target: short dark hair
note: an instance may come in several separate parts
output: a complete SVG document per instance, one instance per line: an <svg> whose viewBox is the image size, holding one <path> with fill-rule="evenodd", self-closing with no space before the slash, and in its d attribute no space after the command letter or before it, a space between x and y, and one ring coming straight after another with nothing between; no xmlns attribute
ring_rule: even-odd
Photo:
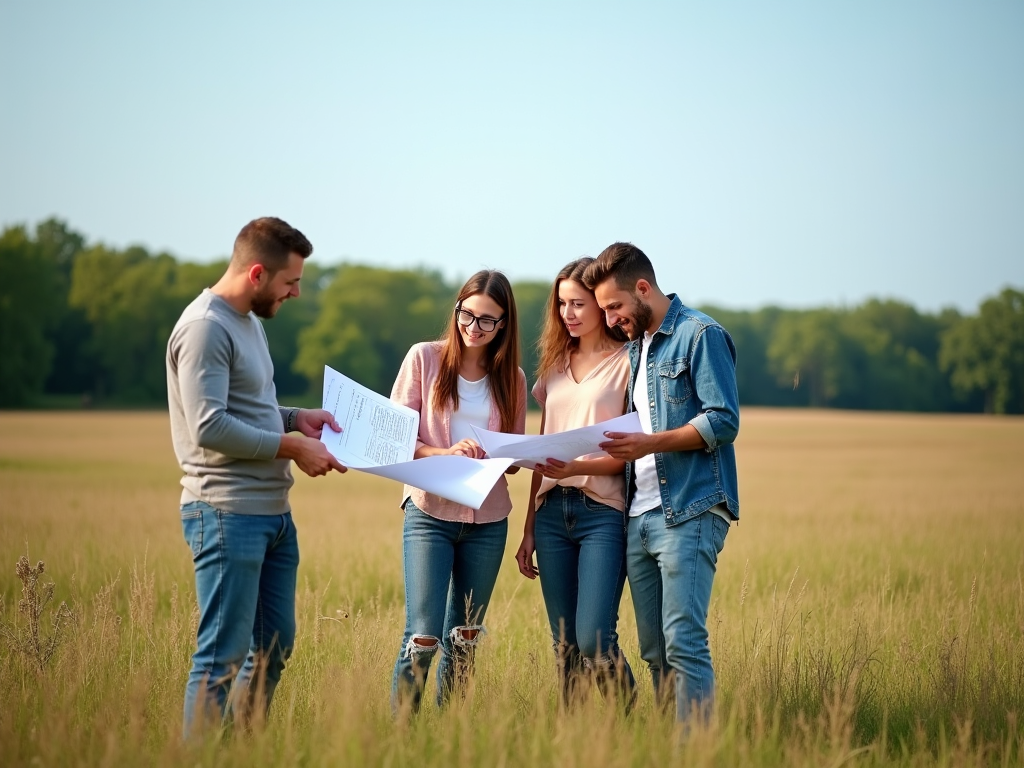
<svg viewBox="0 0 1024 768"><path fill-rule="evenodd" d="M603 250L595 260L586 269L583 275L583 283L591 291L610 278L614 278L617 286L620 290L634 290L637 280L646 279L652 286L657 287L654 269L648 257L638 248L630 243L617 242Z"/></svg>
<svg viewBox="0 0 1024 768"><path fill-rule="evenodd" d="M287 266L290 254L295 253L304 259L312 253L313 247L304 234L277 217L262 217L251 221L243 227L236 238L231 259L232 267L245 268L259 262L270 271L275 272Z"/></svg>

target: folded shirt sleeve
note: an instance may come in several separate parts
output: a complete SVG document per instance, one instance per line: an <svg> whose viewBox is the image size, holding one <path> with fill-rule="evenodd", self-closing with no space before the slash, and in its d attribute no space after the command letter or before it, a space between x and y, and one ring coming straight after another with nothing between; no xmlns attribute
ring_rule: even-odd
<svg viewBox="0 0 1024 768"><path fill-rule="evenodd" d="M695 427L707 445L707 450L711 451L724 444L732 443L738 435L739 423L739 409L735 370L736 352L731 338L721 326L712 325L705 328L695 339L691 352L691 375L701 411L689 423Z"/></svg>

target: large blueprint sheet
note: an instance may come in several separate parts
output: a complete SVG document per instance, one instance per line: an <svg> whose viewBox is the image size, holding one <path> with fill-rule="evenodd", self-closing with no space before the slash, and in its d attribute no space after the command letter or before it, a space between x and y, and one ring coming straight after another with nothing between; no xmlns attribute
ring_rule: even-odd
<svg viewBox="0 0 1024 768"><path fill-rule="evenodd" d="M475 509L479 508L495 484L513 461L505 458L472 459L461 456L437 456L413 460L419 424L419 413L374 392L325 365L323 407L334 415L344 431L337 433L325 426L321 439L331 453L343 464L349 468L399 481Z"/></svg>
<svg viewBox="0 0 1024 768"><path fill-rule="evenodd" d="M559 433L535 436L500 433L473 427L479 444L484 448L488 457L512 459L515 465L530 469L539 463L546 463L548 457L567 462L577 458L593 455L608 456L599 447L600 443L607 442L606 432L634 433L643 431L637 413L633 412L593 425Z"/></svg>

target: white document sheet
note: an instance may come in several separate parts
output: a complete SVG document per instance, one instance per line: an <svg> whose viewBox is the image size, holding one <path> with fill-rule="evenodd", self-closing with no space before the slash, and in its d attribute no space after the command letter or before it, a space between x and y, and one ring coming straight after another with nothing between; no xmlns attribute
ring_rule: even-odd
<svg viewBox="0 0 1024 768"><path fill-rule="evenodd" d="M518 466L531 469L538 463L545 463L549 457L567 462L580 457L608 456L597 446L608 440L604 432L634 433L643 431L637 413L633 412L628 414L590 426L553 434L534 436L500 433L473 427L478 442L490 458L510 458Z"/></svg>
<svg viewBox="0 0 1024 768"><path fill-rule="evenodd" d="M328 428L324 429L321 439L336 458L350 468L374 467L412 460L418 433L419 413L366 388L325 365L323 396L323 407L334 415L343 431L339 434Z"/></svg>
<svg viewBox="0 0 1024 768"><path fill-rule="evenodd" d="M333 456L349 468L399 481L474 509L479 508L495 484L512 462L509 458L472 459L462 456L436 456L413 460L419 425L419 413L372 391L325 365L323 407L334 415L343 430L340 434L325 426L321 439Z"/></svg>
<svg viewBox="0 0 1024 768"><path fill-rule="evenodd" d="M474 509L479 509L496 483L512 463L512 459L472 459L464 456L444 455L427 457L412 461L383 466L355 468L360 471L393 479Z"/></svg>

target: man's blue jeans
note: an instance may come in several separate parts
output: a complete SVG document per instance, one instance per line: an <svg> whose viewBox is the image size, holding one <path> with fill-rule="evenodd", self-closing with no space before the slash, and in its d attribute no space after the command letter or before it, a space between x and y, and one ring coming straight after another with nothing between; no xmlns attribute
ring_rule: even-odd
<svg viewBox="0 0 1024 768"><path fill-rule="evenodd" d="M632 671L618 647L617 624L619 606L626 576L625 565L626 535L622 512L589 498L577 488L556 486L547 493L536 514L534 532L538 570L558 664L563 700L569 703L578 676L585 666L598 673L598 684L616 683L629 700L634 686Z"/></svg>
<svg viewBox="0 0 1024 768"><path fill-rule="evenodd" d="M406 501L403 537L403 559L406 602L406 625L394 670L392 688L392 705L396 713L406 706L414 712L419 708L427 674L432 660L439 648L443 651L437 670L437 702L441 707L453 692L461 692L472 670L476 645L483 631L483 620L503 557L507 535L507 519L498 522L477 524L446 521L430 517L410 501Z"/></svg>
<svg viewBox="0 0 1024 768"><path fill-rule="evenodd" d="M192 502L181 506L183 533L193 555L199 616L196 649L186 689L184 708L184 733L186 737L212 715L221 721L235 711L250 712L253 706L260 705L265 715L277 684L294 643L296 576L299 558L296 530L290 514L272 516L248 515L223 512L203 502Z"/></svg>
<svg viewBox="0 0 1024 768"><path fill-rule="evenodd" d="M661 509L657 508L629 519L627 535L627 570L636 616L641 655L651 669L657 700L664 702L670 691L666 683L673 675L677 720L686 720L693 706L705 714L709 712L714 699L714 677L706 623L718 555L722 549L729 527L727 522L712 512L706 512L675 526L667 527Z"/></svg>

